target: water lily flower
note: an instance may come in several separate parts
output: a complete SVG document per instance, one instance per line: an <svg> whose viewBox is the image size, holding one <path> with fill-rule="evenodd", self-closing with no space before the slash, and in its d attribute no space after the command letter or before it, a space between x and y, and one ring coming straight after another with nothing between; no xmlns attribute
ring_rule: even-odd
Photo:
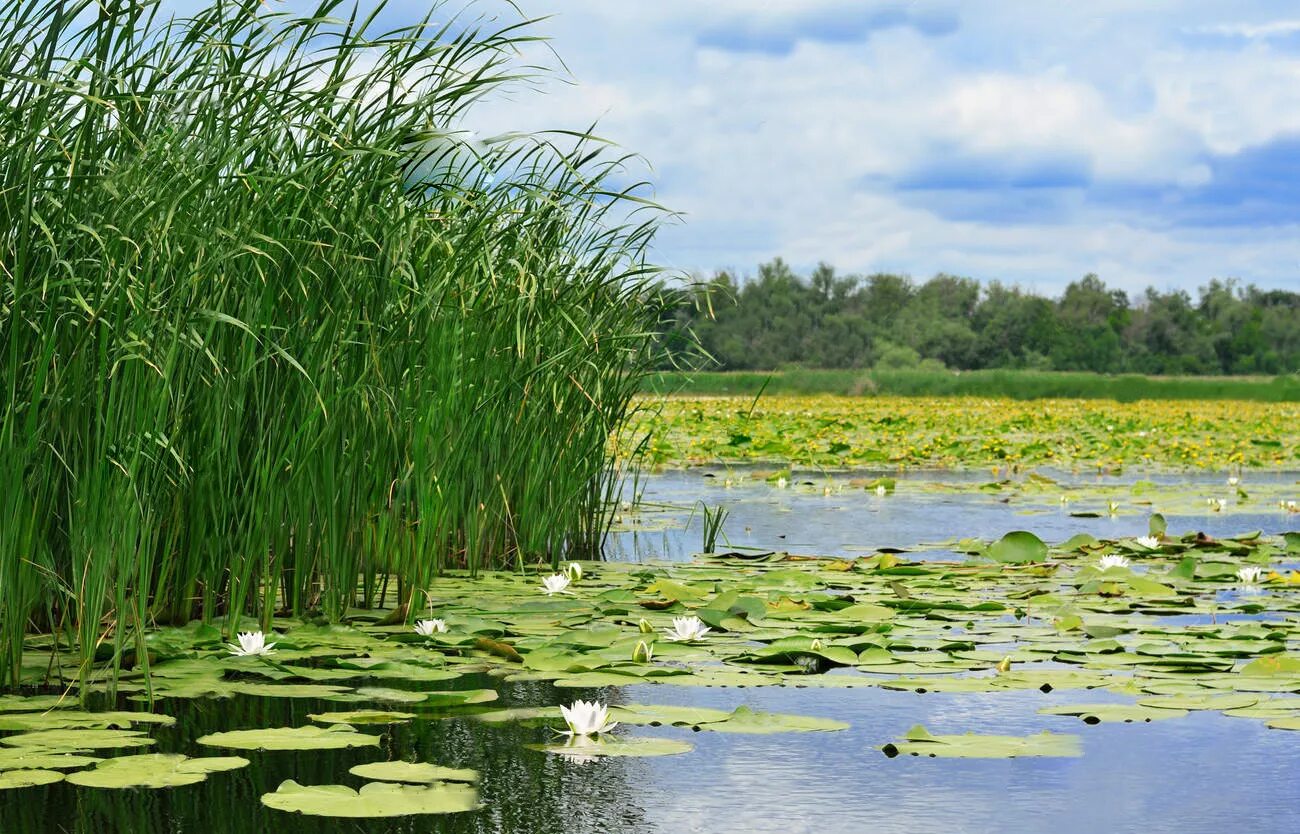
<svg viewBox="0 0 1300 834"><path fill-rule="evenodd" d="M1220 498L1207 498L1207 504L1216 512L1222 511L1227 505L1227 500Z"/></svg>
<svg viewBox="0 0 1300 834"><path fill-rule="evenodd" d="M1297 512L1297 502L1294 500L1287 500L1285 503L1285 509L1289 512Z"/></svg>
<svg viewBox="0 0 1300 834"><path fill-rule="evenodd" d="M1154 549L1160 547L1160 537L1148 535L1136 539L1136 543L1148 549Z"/></svg>
<svg viewBox="0 0 1300 834"><path fill-rule="evenodd" d="M1263 568L1256 566L1246 566L1239 569L1236 573L1238 579L1242 584L1249 585L1257 584L1263 581L1264 576L1264 572Z"/></svg>
<svg viewBox="0 0 1300 834"><path fill-rule="evenodd" d="M1121 554L1107 554L1100 557L1098 563L1098 567L1102 570L1107 570L1113 568L1125 568L1129 567L1129 560Z"/></svg>
<svg viewBox="0 0 1300 834"><path fill-rule="evenodd" d="M1227 484L1232 487L1236 487L1240 482L1239 477L1235 476L1230 476L1227 480Z"/></svg>
<svg viewBox="0 0 1300 834"><path fill-rule="evenodd" d="M617 722L609 722L608 717L608 707L595 701L587 702L578 699L569 707L561 706L560 710L569 729L563 733L572 736L590 736L608 732L617 726Z"/></svg>
<svg viewBox="0 0 1300 834"><path fill-rule="evenodd" d="M1108 501L1108 513L1111 515L1117 515L1119 508L1119 504L1114 501Z"/></svg>
<svg viewBox="0 0 1300 834"><path fill-rule="evenodd" d="M654 629L651 623L646 618L642 617L639 621L638 626L638 632L645 634L649 634L654 632Z"/></svg>
<svg viewBox="0 0 1300 834"><path fill-rule="evenodd" d="M674 617L672 627L665 630L667 639L676 642L687 642L701 639L712 630L705 625L699 617L693 616Z"/></svg>
<svg viewBox="0 0 1300 834"><path fill-rule="evenodd" d="M232 643L228 644L228 649L233 656L255 656L272 654L276 643L266 643L266 636L260 631L254 632L242 632L237 635L238 644Z"/></svg>
<svg viewBox="0 0 1300 834"><path fill-rule="evenodd" d="M776 481L776 487L779 489L785 489L788 485L788 480L784 477L778 477Z"/></svg>
<svg viewBox="0 0 1300 834"><path fill-rule="evenodd" d="M562 574L554 574L547 577L543 578L543 585L542 589L545 594L549 596L559 593L572 593L567 590L571 581L568 575Z"/></svg>
<svg viewBox="0 0 1300 834"><path fill-rule="evenodd" d="M633 662L640 663L648 663L652 660L653 654L653 647L643 640L638 642L633 652L632 657Z"/></svg>
<svg viewBox="0 0 1300 834"><path fill-rule="evenodd" d="M881 484L876 486L875 490L875 494L882 497L886 495L888 491L885 485Z"/></svg>
<svg viewBox="0 0 1300 834"><path fill-rule="evenodd" d="M448 629L444 620L435 618L417 621L413 626L413 628L417 634L428 637L436 633L445 633Z"/></svg>
<svg viewBox="0 0 1300 834"><path fill-rule="evenodd" d="M576 562L570 562L565 568L565 574L571 581L576 582L582 578L583 571L581 565Z"/></svg>

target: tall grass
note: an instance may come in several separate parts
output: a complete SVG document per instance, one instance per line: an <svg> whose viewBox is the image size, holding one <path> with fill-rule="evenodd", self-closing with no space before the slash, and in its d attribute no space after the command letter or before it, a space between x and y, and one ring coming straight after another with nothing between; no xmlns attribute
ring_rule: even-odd
<svg viewBox="0 0 1300 834"><path fill-rule="evenodd" d="M372 603L390 579L409 601L447 567L504 566L594 552L603 536L614 478L605 441L622 423L651 359L647 347L657 320L644 254L663 213L624 186L624 160L588 134L560 133L470 145L453 130L477 98L532 73L517 57L533 29L436 9L423 22L389 31L376 27L383 3L361 10L328 0L307 17L275 12L258 0L218 0L189 19L163 19L148 0L0 0L0 386L0 688L23 679L23 633L48 629L77 653L82 684L113 675L149 625L201 617L232 628L248 615L267 627L276 611L342 616L350 606Z"/></svg>

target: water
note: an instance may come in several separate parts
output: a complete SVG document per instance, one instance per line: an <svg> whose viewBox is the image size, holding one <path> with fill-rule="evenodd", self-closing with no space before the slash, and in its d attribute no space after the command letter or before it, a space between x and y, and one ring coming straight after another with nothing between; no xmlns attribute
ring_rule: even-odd
<svg viewBox="0 0 1300 834"><path fill-rule="evenodd" d="M499 685L502 706L548 705L594 696L613 703L679 704L733 709L738 706L836 718L852 724L846 732L752 736L645 727L620 731L690 740L692 753L659 759L606 759L580 764L525 749L524 744L552 740L551 730L454 718L361 730L385 733L381 748L333 752L244 754L253 764L198 785L161 791L95 791L64 784L0 793L0 833L101 834L105 832L248 834L471 832L486 834L745 833L991 834L999 832L1190 834L1247 831L1257 834L1293 834L1300 800L1300 735L1265 728L1264 722L1205 713L1155 723L1085 725L1076 718L1037 715L1036 709L1051 704L1119 699L1106 692L913 693L875 689L626 687L621 690L558 690L545 683ZM858 486L835 491L857 475L812 478L814 486L780 490L752 479L723 486L731 470L706 479L700 471L665 473L641 482L648 508L629 514L654 531L619 533L610 545L613 558L687 558L700 547L699 516L690 519L693 502L725 503L732 513L724 529L729 547L854 556L879 548L932 546L912 558L952 557L942 543L965 537L994 538L1013 528L1031 529L1050 541L1085 532L1101 537L1144 534L1149 510L1128 507L1115 517L1075 518L1069 511L1102 507L1107 489L1127 496L1132 479L1079 479L1066 484L1079 497L1065 508L1047 498L946 490L953 475L909 474L894 494L880 498ZM355 764L386 759L421 761L480 770L482 810L449 816L367 820L332 820L287 814L262 807L258 797L291 777L302 784L362 784L346 770ZM884 756L879 749L919 722L935 733L1023 734L1049 730L1080 735L1084 756L1070 759L958 760ZM222 755L194 744L198 736L217 730L308 724L308 713L336 710L337 703L243 698L169 702L164 709L180 718L176 727L156 729L157 751ZM1300 524L1262 501L1222 513L1168 512L1170 531L1200 530L1218 537L1256 528L1274 533ZM1296 477L1279 472L1265 488L1253 479L1251 490L1292 490ZM1213 495L1222 478L1170 480ZM457 682L467 688L494 684L481 678ZM1169 617L1170 624L1201 622L1200 617ZM1175 509L1194 500L1160 498ZM979 473L960 476L979 484L989 478Z"/></svg>
<svg viewBox="0 0 1300 834"><path fill-rule="evenodd" d="M1222 475L1133 474L1125 476L1084 476L1048 471L1063 489L1038 495L980 491L972 487L994 480L988 472L914 471L901 474L869 472L795 476L784 490L736 469L670 471L649 476L640 482L641 510L625 513L606 550L612 558L623 560L688 560L702 549L702 516L697 503L725 506L729 512L719 543L720 549L788 552L809 555L861 556L881 548L926 549L910 558L955 558L952 550L941 545L965 538L994 539L1013 529L1029 529L1048 542L1059 542L1082 532L1103 538L1146 535L1151 511L1164 513L1170 533L1200 531L1217 538L1255 530L1275 533L1300 527L1300 518L1276 506L1276 496L1298 497L1300 472L1251 473L1247 484L1253 499L1246 503L1232 502L1225 512L1211 512L1204 498L1229 494ZM880 497L860 485L883 474L898 479L897 492ZM1151 495L1132 496L1131 486L1142 479L1158 485ZM1072 517L1071 512L1099 512L1099 518ZM1120 503L1118 515L1109 515L1108 500ZM1069 494L1069 503L1061 505L1059 495Z"/></svg>

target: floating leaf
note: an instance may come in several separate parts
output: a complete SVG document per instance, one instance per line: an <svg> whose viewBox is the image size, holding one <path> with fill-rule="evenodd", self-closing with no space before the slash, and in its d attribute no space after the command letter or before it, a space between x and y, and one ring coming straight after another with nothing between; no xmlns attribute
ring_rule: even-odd
<svg viewBox="0 0 1300 834"><path fill-rule="evenodd" d="M362 778L389 782L430 783L438 781L453 782L476 782L479 778L478 772L472 769L457 769L425 763L414 763L401 761L365 763L351 767L349 772Z"/></svg>
<svg viewBox="0 0 1300 834"><path fill-rule="evenodd" d="M0 772L0 790L18 789L51 784L62 781L65 775L57 771L34 769L19 769Z"/></svg>
<svg viewBox="0 0 1300 834"><path fill-rule="evenodd" d="M884 745L881 749L887 757L893 758L902 755L955 758L1077 757L1081 755L1079 736L1046 732L1027 736L981 735L970 733L958 735L932 735L924 726L917 724L897 742Z"/></svg>
<svg viewBox="0 0 1300 834"><path fill-rule="evenodd" d="M988 548L986 555L995 561L1005 563L1021 563L1040 562L1046 560L1048 553L1047 545L1035 534L1025 531L1015 531L1008 533Z"/></svg>
<svg viewBox="0 0 1300 834"><path fill-rule="evenodd" d="M691 751L694 747L689 743L673 739L636 737L628 738L603 736L596 738L577 736L561 742L525 745L530 749L558 755L580 762L603 757L655 757L681 754Z"/></svg>
<svg viewBox="0 0 1300 834"><path fill-rule="evenodd" d="M75 752L88 750L133 748L153 745L155 740L135 731L104 729L63 729L29 732L0 739L0 744L16 747L38 748L45 752Z"/></svg>
<svg viewBox="0 0 1300 834"><path fill-rule="evenodd" d="M357 710L326 713L309 714L307 718L318 723L331 724L388 724L403 723L416 718L416 714L401 712L390 712L371 710Z"/></svg>
<svg viewBox="0 0 1300 834"><path fill-rule="evenodd" d="M456 813L474 810L478 807L478 792L472 785L456 783L437 783L429 785L406 785L381 782L367 783L359 791L340 785L304 786L292 780L285 780L275 792L261 795L261 803L271 808L313 816L344 818L373 818Z"/></svg>
<svg viewBox="0 0 1300 834"><path fill-rule="evenodd" d="M1077 716L1087 724L1148 722L1186 716L1187 710L1172 708L1158 708L1146 706L1110 703L1098 703L1096 704L1076 704L1045 707L1038 710L1040 714L1048 715Z"/></svg>
<svg viewBox="0 0 1300 834"><path fill-rule="evenodd" d="M179 754L141 754L102 760L95 768L70 774L67 779L70 783L85 787L118 789L142 787L159 789L193 784L204 781L208 774L238 769L248 765L250 760L240 757L214 757L192 758Z"/></svg>
<svg viewBox="0 0 1300 834"><path fill-rule="evenodd" d="M323 728L310 725L296 728L276 728L220 732L203 736L196 740L199 744L225 748L251 750L312 750L339 749L364 746L377 746L380 740L379 736L360 733L348 724L337 724Z"/></svg>

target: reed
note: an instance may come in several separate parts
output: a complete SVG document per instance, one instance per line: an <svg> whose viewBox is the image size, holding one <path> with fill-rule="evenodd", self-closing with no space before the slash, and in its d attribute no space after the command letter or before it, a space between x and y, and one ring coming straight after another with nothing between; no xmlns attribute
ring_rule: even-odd
<svg viewBox="0 0 1300 834"><path fill-rule="evenodd" d="M446 569L517 566L597 551L616 477L606 439L621 427L648 367L658 313L645 252L664 213L626 181L626 159L590 133L563 132L474 143L455 131L476 99L534 73L517 56L535 37L531 20L507 24L437 9L414 26L381 28L385 3L360 8L324 0L311 16L277 12L257 0L218 0L189 19L163 18L150 0L0 0L0 386L0 688L24 681L23 635L44 630L77 654L82 686L112 676L152 624L202 618L232 629L243 619L319 611L333 620L395 587L409 601Z"/></svg>

